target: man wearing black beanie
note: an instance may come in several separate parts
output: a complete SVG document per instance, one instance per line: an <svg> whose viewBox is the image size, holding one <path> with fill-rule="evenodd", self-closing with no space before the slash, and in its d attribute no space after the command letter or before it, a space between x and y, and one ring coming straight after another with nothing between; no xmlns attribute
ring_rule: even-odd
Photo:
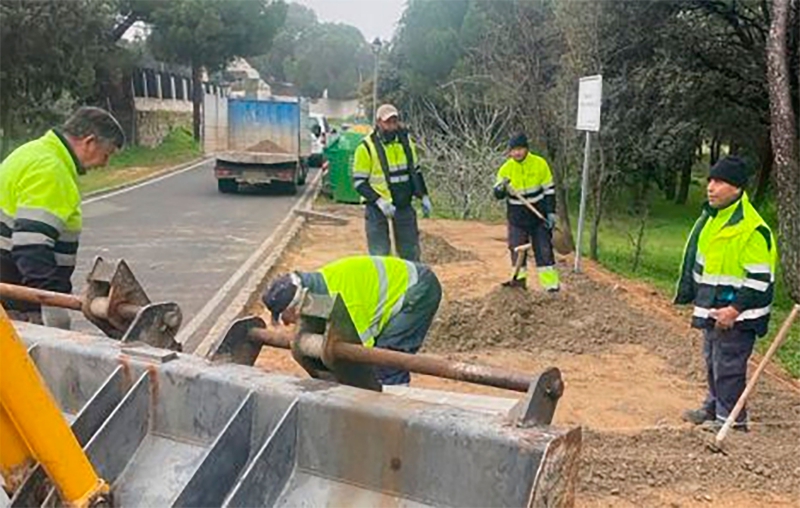
<svg viewBox="0 0 800 508"><path fill-rule="evenodd" d="M556 269L552 241L552 230L556 224L555 203L555 189L552 174L547 161L542 157L530 153L527 138L523 132L512 136L508 143L509 157L499 170L493 191L496 199L505 199L507 204L508 240L512 266L516 266L518 256L524 256L520 261L520 268L503 286L527 288L527 251L519 252L515 248L531 243L533 247L539 283L542 288L549 292L559 291L559 275ZM526 200L532 206L539 210L540 214L536 214L526 206L522 199Z"/></svg>
<svg viewBox="0 0 800 508"><path fill-rule="evenodd" d="M748 179L745 163L739 157L726 157L715 164L709 174L707 190L708 200L689 237L685 251L675 304L694 304L692 326L704 332L704 356L707 368L708 394L701 408L684 412L683 419L697 425L709 422L712 430L720 427L733 409L746 385L746 369L756 338L766 334L770 317L777 257L776 242L771 230L751 204L744 189ZM743 409L734 425L734 429L747 430L747 413Z"/></svg>

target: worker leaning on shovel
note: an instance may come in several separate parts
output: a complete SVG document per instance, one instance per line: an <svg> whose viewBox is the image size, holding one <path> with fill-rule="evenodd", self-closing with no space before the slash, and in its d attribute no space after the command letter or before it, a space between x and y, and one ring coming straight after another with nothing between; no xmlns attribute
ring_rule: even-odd
<svg viewBox="0 0 800 508"><path fill-rule="evenodd" d="M262 300L271 314L273 323L295 324L298 320L300 307L307 292L318 295L340 295L350 315L364 347L377 347L415 354L420 348L438 309L442 294L441 285L433 271L423 264L392 257L355 256L341 259L326 265L314 272L294 272L278 277L262 295ZM407 385L411 379L408 371L380 366L375 370L379 381L385 385Z"/></svg>
<svg viewBox="0 0 800 508"><path fill-rule="evenodd" d="M694 304L692 326L704 331L704 356L707 368L708 394L701 408L684 412L683 419L697 425L710 422L711 431L723 425L745 388L747 364L757 338L767 333L773 297L775 273L777 262L777 245L771 230L750 202L744 190L748 177L744 162L736 157L727 157L716 163L709 173L707 189L708 200L691 232L686 246L675 304ZM733 429L747 430L747 410L741 410Z"/></svg>
<svg viewBox="0 0 800 508"><path fill-rule="evenodd" d="M419 231L416 212L412 205L412 198L420 198L424 217L429 217L433 209L424 178L420 170L416 147L407 130L401 125L398 111L392 104L384 104L377 109L375 129L363 140L354 153L353 166L353 182L355 190L360 194L365 205L365 224L369 255L386 256L391 254L391 245L394 240L398 256L409 261L420 261ZM393 230L394 239L390 238L390 230Z"/></svg>
<svg viewBox="0 0 800 508"><path fill-rule="evenodd" d="M493 189L495 198L507 200L508 244L511 254L512 266L517 266L518 256L523 256L519 271L515 270L512 279L502 284L505 286L526 288L527 275L527 249L519 253L516 248L531 242L533 247L540 285L549 292L559 291L559 275L556 269L552 240L552 231L556 224L555 203L555 189L551 171L545 159L529 152L528 140L524 132L513 136L508 142L509 158L497 172L497 181ZM541 213L537 214L526 205L525 201Z"/></svg>

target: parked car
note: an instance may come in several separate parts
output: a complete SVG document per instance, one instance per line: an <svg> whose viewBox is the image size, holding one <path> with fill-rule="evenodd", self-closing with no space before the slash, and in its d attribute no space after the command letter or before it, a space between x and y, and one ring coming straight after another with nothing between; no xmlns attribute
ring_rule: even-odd
<svg viewBox="0 0 800 508"><path fill-rule="evenodd" d="M308 166L317 168L321 167L324 161L324 150L333 140L337 134L336 130L332 129L327 119L323 114L311 113L309 116L309 130L311 138L311 155L308 161Z"/></svg>

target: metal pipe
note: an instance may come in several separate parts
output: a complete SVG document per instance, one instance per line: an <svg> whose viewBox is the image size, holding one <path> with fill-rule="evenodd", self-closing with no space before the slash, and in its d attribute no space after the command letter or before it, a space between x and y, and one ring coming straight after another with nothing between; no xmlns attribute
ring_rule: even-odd
<svg viewBox="0 0 800 508"><path fill-rule="evenodd" d="M380 348L367 348L360 345L338 342L333 345L334 358L365 364L403 369L416 373L521 392L528 392L532 378L522 373L462 362L446 360L423 354L411 354ZM254 329L249 332L250 337L272 347L289 349L294 334L263 329ZM320 334L303 334L297 344L302 352L316 358L320 356L324 339Z"/></svg>
<svg viewBox="0 0 800 508"><path fill-rule="evenodd" d="M25 301L53 307L58 307L73 310L80 311L82 307L82 299L77 296L68 294L60 293L4 283L0 283L0 296L12 299Z"/></svg>
<svg viewBox="0 0 800 508"><path fill-rule="evenodd" d="M77 295L67 294L4 283L0 283L0 296L13 299L76 311L82 311L83 298ZM92 300L90 310L92 314L104 319L108 318L109 299L105 297L99 297ZM133 319L142 307L134 304L122 303L117 306L116 310L119 315L126 319Z"/></svg>

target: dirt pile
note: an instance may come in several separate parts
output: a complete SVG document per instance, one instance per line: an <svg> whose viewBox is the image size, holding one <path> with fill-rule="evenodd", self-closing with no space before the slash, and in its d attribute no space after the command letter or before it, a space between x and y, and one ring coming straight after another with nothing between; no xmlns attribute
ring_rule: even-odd
<svg viewBox="0 0 800 508"><path fill-rule="evenodd" d="M725 485L747 492L760 491L777 492L800 501L800 431L796 425L763 425L753 422L754 430L747 434L734 433L726 439L726 454L711 451L707 444L713 440L713 433L698 429L657 429L641 431L634 434L589 431L584 433L582 456L580 490L593 495L609 494L640 501L642 506L647 504L648 489L663 487L673 489L678 487L701 499ZM786 413L779 415L772 413L762 405L756 409L761 417L786 417Z"/></svg>
<svg viewBox="0 0 800 508"><path fill-rule="evenodd" d="M442 237L422 231L420 233L421 260L423 263L431 265L440 265L458 262L475 260L478 257L472 252L459 249L455 247Z"/></svg>
<svg viewBox="0 0 800 508"><path fill-rule="evenodd" d="M685 354L686 345L691 343L690 339L638 310L630 308L617 296L612 288L598 283L584 276L562 271L563 290L555 295L532 289L528 291L499 287L484 298L449 302L442 305L431 332L426 340L426 350L440 352L451 351L465 352L485 347L510 347L534 352L544 349L576 354L593 353L603 351L613 344L641 344L667 358L673 366L686 373L691 369L690 355ZM695 367L695 375L702 375Z"/></svg>
<svg viewBox="0 0 800 508"><path fill-rule="evenodd" d="M247 148L246 151L250 152L265 153L287 153L287 151L277 144L272 141L268 140L263 140L258 143Z"/></svg>

